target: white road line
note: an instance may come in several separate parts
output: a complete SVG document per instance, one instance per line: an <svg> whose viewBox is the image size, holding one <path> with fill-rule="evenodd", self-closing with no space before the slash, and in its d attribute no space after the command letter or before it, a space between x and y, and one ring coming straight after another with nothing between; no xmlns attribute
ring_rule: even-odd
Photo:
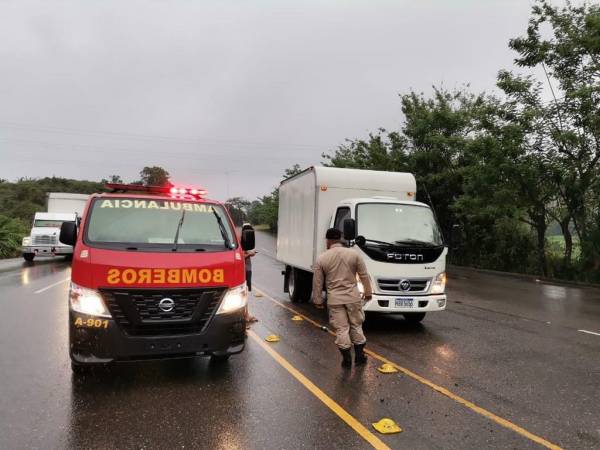
<svg viewBox="0 0 600 450"><path fill-rule="evenodd" d="M70 277L64 279L50 285L40 289L34 292L34 294L39 294L47 290L66 282L70 280Z"/></svg>
<svg viewBox="0 0 600 450"><path fill-rule="evenodd" d="M600 333L590 331L581 329L577 331L593 335L600 336Z"/></svg>

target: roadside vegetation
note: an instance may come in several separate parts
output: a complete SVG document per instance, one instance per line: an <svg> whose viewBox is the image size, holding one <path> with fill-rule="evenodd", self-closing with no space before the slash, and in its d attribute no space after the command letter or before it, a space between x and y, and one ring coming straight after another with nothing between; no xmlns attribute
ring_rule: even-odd
<svg viewBox="0 0 600 450"><path fill-rule="evenodd" d="M446 237L455 223L464 226L465 245L451 256L454 263L478 267L567 279L600 282L600 5L592 5L556 7L545 1L534 3L526 34L510 40L509 46L515 53L519 73L501 69L496 80L499 94L473 93L468 85L454 91L435 86L431 95L411 91L400 95L403 117L399 130L377 129L365 139L351 139L334 151L322 155L326 166L411 172L417 176L418 200L432 204ZM248 214L253 222L276 226L278 193L274 191L250 206Z"/></svg>

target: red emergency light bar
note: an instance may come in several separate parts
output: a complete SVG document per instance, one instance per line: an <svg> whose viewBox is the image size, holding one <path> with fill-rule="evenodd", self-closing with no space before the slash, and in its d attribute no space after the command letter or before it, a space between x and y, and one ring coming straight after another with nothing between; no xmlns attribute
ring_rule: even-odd
<svg viewBox="0 0 600 450"><path fill-rule="evenodd" d="M176 187L171 185L165 186L147 186L134 184L105 183L105 188L113 192L126 192L131 191L138 192L142 192L154 194L163 194L168 193L175 197L183 197L187 196L198 197L202 197L208 194L207 190L195 188Z"/></svg>

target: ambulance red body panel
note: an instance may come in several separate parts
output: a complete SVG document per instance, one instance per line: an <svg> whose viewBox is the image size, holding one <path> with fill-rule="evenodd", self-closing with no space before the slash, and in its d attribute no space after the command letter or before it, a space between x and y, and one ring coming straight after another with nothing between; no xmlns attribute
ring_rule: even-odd
<svg viewBox="0 0 600 450"><path fill-rule="evenodd" d="M238 236L226 208L220 203L202 198L206 191L191 188L151 187L124 185L108 185L114 192L93 195L89 199L82 217L77 225L65 224L61 229L60 241L74 245L69 305L70 352L73 370L80 371L93 364L104 364L116 361L209 355L221 361L243 350L246 336L245 311L247 300L243 251L254 247L253 231Z"/></svg>

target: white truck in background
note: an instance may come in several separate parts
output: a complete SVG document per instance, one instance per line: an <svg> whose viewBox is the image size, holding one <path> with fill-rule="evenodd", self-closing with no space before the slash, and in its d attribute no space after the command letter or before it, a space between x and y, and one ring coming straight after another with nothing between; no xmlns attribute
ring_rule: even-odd
<svg viewBox="0 0 600 450"><path fill-rule="evenodd" d="M22 248L22 256L27 261L33 261L36 256L50 256L63 255L69 257L73 254L73 247L61 243L59 240L60 229L63 222L76 222L78 217L81 217L86 202L89 195L85 194L57 193L49 193L47 201L47 212L39 212L35 214L32 228L29 236L23 237Z"/></svg>
<svg viewBox="0 0 600 450"><path fill-rule="evenodd" d="M285 265L284 288L293 302L304 302L310 299L312 288L312 267L317 257L326 250L325 235L327 228L334 227L343 232L345 243L362 257L365 262L373 289L373 298L364 305L365 311L388 313L402 313L409 322L420 322L427 312L440 311L446 308L445 275L447 249L433 212L428 205L416 201L416 182L413 174L392 172L322 167L312 167L284 181L279 186L279 203L277 259Z"/></svg>

